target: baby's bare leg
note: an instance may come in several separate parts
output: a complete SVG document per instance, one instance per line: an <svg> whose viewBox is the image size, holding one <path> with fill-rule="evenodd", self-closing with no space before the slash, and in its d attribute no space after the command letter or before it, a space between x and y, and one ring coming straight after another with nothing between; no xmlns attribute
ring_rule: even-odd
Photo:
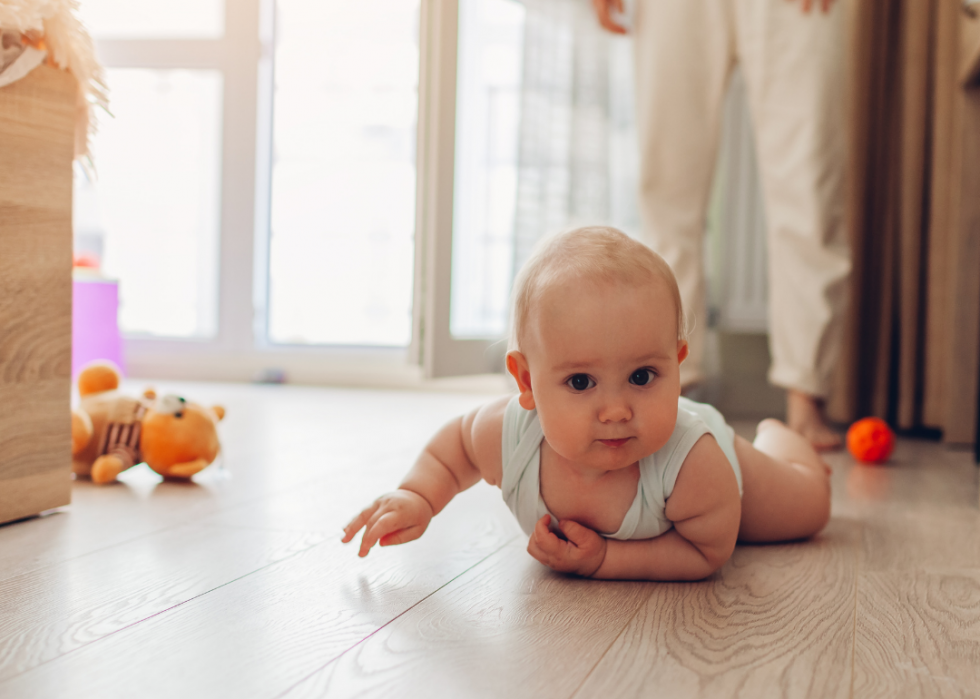
<svg viewBox="0 0 980 699"><path fill-rule="evenodd" d="M736 436L735 447L743 478L742 516L738 541L749 542L773 542L805 538L818 532L828 523L830 512L830 490L829 469L806 439L777 420L765 420L760 423L754 444Z"/></svg>

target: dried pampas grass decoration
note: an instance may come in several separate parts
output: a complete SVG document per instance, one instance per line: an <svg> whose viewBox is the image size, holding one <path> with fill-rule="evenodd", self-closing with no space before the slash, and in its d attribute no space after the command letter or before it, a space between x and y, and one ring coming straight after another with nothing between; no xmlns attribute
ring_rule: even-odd
<svg viewBox="0 0 980 699"><path fill-rule="evenodd" d="M75 140L75 157L89 161L89 137L95 133L96 125L91 110L97 106L107 111L108 101L102 68L96 60L93 41L77 16L78 0L0 0L0 31L18 31L33 43L42 45L48 53L48 61L60 68L70 71L78 82L77 110Z"/></svg>

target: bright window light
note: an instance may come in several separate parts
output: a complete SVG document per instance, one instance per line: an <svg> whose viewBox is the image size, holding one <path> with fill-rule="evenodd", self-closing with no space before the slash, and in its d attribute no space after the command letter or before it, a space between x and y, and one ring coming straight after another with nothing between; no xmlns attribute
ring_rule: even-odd
<svg viewBox="0 0 980 699"><path fill-rule="evenodd" d="M452 290L450 311L452 336L498 338L506 330L513 260L513 230L517 183L518 135L523 49L524 7L514 0L471 0L460 3L458 58Z"/></svg>
<svg viewBox="0 0 980 699"><path fill-rule="evenodd" d="M79 11L82 20L97 39L190 39L219 39L224 33L224 0L80 0Z"/></svg>
<svg viewBox="0 0 980 699"><path fill-rule="evenodd" d="M377 0L367 3L332 0L281 0L277 3L268 320L269 338L273 343L372 346L406 346L410 340L414 261L416 128L418 103L418 0Z"/></svg>
<svg viewBox="0 0 980 699"><path fill-rule="evenodd" d="M79 173L75 187L75 246L101 254L104 274L119 280L120 305L119 322L123 332L185 338L213 337L217 329L217 298L222 76L218 71L111 69L107 71L113 118L102 118L92 149L98 177L93 183Z"/></svg>

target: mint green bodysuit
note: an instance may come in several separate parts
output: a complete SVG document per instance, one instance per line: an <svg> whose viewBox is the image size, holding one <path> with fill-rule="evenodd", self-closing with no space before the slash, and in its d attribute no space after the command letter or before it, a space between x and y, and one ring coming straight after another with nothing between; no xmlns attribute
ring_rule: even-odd
<svg viewBox="0 0 980 699"><path fill-rule="evenodd" d="M670 438L664 447L639 462L640 476L634 500L617 532L598 532L608 538L624 540L653 538L670 530L674 524L665 517L666 500L670 497L680 469L694 444L706 433L712 434L731 464L742 494L742 476L734 448L734 431L714 407L681 397L679 401L677 422ZM505 502L517 518L524 532L530 536L537 521L549 512L540 493L540 446L544 437L536 410L523 410L516 395L506 406L503 421L502 444L502 492ZM558 520L552 515L553 525Z"/></svg>

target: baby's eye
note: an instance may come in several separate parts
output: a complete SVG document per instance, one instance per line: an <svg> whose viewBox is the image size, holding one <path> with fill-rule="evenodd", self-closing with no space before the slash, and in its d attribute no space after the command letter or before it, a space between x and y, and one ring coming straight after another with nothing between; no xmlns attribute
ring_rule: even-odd
<svg viewBox="0 0 980 699"><path fill-rule="evenodd" d="M565 382L576 391L583 391L594 386L595 382L586 374L575 374Z"/></svg>
<svg viewBox="0 0 980 699"><path fill-rule="evenodd" d="M655 378L656 374L653 370L646 368L638 369L631 374L629 381L633 384L642 386L647 384Z"/></svg>

